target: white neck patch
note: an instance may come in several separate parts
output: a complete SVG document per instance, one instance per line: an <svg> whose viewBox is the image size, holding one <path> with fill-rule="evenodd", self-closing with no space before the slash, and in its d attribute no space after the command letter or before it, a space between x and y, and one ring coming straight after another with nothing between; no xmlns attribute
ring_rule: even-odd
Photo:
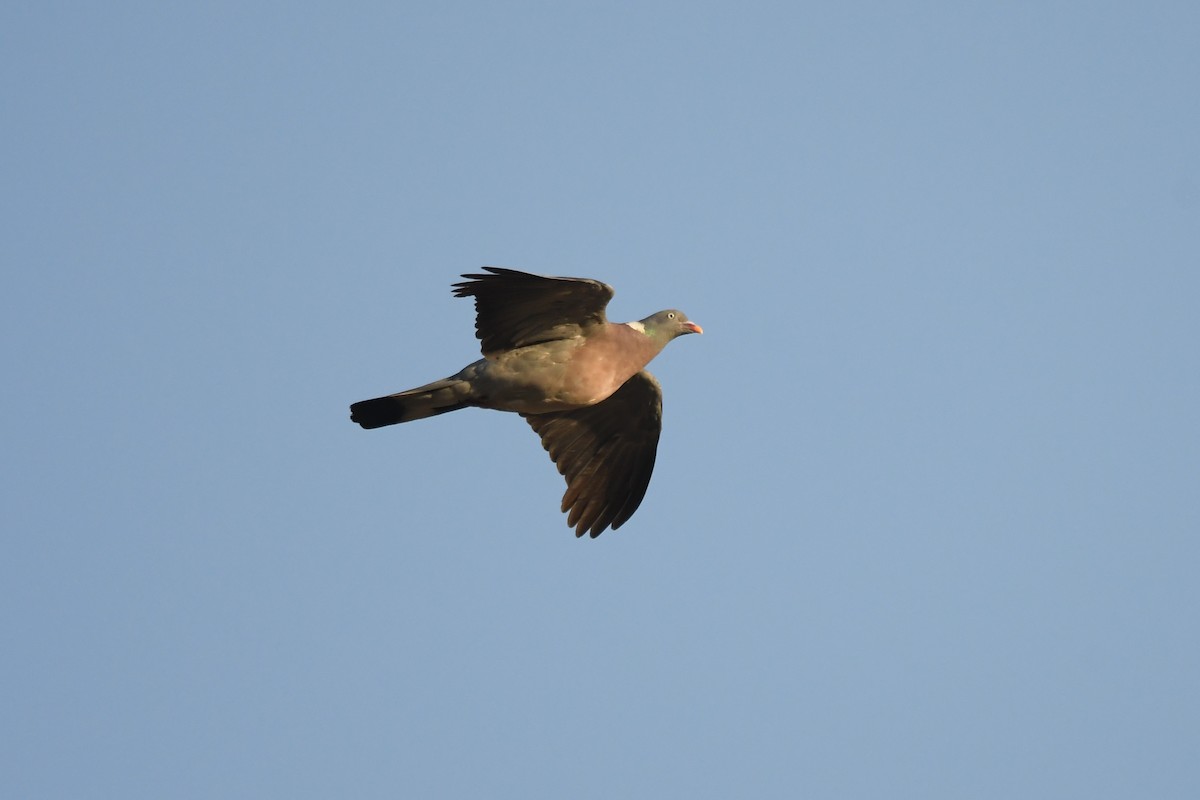
<svg viewBox="0 0 1200 800"><path fill-rule="evenodd" d="M629 327L639 332L644 334L646 333L644 323L638 321L624 323Z"/></svg>

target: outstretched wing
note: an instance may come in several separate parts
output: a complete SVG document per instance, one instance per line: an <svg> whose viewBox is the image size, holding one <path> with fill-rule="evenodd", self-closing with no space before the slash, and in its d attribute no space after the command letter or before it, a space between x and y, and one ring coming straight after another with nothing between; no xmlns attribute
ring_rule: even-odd
<svg viewBox="0 0 1200 800"><path fill-rule="evenodd" d="M469 280L454 284L454 296L475 298L477 335L484 355L519 347L582 335L588 328L606 323L605 308L615 293L612 287L597 280L543 276L497 267L484 267L488 274L463 274Z"/></svg>
<svg viewBox="0 0 1200 800"><path fill-rule="evenodd" d="M560 509L568 514L567 525L575 527L577 537L587 532L594 538L607 527L618 528L634 514L645 495L653 470L661 428L662 396L659 384L650 373L641 370L606 400L592 406L569 411L525 416L568 484Z"/></svg>

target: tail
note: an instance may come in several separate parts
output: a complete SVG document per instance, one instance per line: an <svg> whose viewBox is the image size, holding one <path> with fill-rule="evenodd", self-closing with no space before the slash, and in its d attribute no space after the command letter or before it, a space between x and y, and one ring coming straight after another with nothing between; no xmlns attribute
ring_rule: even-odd
<svg viewBox="0 0 1200 800"><path fill-rule="evenodd" d="M351 420L366 429L372 429L428 417L475 405L470 383L456 376L431 383L424 386L391 395L358 402L351 405Z"/></svg>

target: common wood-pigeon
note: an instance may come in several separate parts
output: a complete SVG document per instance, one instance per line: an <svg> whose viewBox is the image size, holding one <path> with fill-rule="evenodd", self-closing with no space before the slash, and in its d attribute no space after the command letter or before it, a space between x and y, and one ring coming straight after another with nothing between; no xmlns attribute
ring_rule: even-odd
<svg viewBox="0 0 1200 800"><path fill-rule="evenodd" d="M591 279L540 276L504 268L483 267L487 274L464 274L465 281L454 284L454 296L475 298L477 335L484 356L455 375L408 391L353 403L350 418L367 430L470 407L518 412L531 425L568 485L560 506L577 535L599 536L607 526L616 530L634 514L645 494L655 461L661 426L661 389L656 379L643 368L676 336L703 331L679 310L664 310L636 322L608 323L604 309L615 293L610 285Z"/></svg>

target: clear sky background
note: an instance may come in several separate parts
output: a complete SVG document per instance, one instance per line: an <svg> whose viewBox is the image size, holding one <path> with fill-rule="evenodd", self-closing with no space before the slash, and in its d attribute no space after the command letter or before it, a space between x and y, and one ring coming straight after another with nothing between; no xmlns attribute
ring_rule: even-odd
<svg viewBox="0 0 1200 800"><path fill-rule="evenodd" d="M1200 795L1200 480L1200 6L1193 2L835 3L608 3L6 3L0 14L0 325L3 330L0 795L13 798L646 797L1194 798ZM673 343L651 367L664 386L665 423L656 472L643 507L622 530L577 541L558 510L563 480L518 416L472 410L369 433L348 422L348 403L447 376L478 356L471 303L450 297L450 283L485 264L602 279L616 287L615 321L678 306L707 331Z"/></svg>

